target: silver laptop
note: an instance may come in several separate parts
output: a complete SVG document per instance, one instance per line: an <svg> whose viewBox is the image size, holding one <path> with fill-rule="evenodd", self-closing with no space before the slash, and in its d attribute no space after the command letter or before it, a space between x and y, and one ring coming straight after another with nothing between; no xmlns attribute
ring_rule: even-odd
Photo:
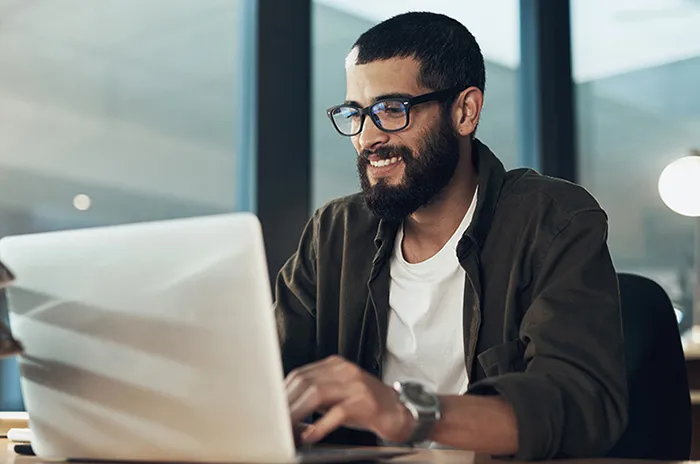
<svg viewBox="0 0 700 464"><path fill-rule="evenodd" d="M26 351L20 356L21 387L33 434L32 448L38 456L48 459L77 459L218 462L326 462L386 458L410 452L405 450L314 449L301 453L295 448L287 403L261 229L256 216L246 213L7 237L0 240L0 259L13 271L16 280L8 290L11 329Z"/></svg>

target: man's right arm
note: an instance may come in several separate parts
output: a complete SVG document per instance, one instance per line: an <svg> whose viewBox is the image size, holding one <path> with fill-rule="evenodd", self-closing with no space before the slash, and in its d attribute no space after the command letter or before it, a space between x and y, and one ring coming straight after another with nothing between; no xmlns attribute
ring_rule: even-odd
<svg viewBox="0 0 700 464"><path fill-rule="evenodd" d="M316 334L316 293L317 289L316 268L316 250L317 238L316 229L317 223L315 215L307 223L301 237L297 250L284 265L278 274L275 284L275 297L274 310L280 342L283 366L285 376L294 369L307 364L315 360Z"/></svg>

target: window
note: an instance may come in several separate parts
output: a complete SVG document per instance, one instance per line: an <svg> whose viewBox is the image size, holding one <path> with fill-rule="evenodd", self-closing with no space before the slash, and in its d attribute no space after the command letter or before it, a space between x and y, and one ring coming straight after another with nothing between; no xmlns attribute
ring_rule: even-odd
<svg viewBox="0 0 700 464"><path fill-rule="evenodd" d="M254 9L253 0L58 0L39 2L5 0L0 3L0 189L0 235L174 218L249 209L249 125L252 117L251 78L242 70L253 69L250 31ZM0 368L0 410L19 409L21 404L14 361L4 361Z"/></svg>
<svg viewBox="0 0 700 464"><path fill-rule="evenodd" d="M356 171L355 152L349 140L337 134L326 117L325 109L345 99L345 79L344 60L352 45L360 34L382 20L407 11L432 11L446 14L464 23L474 35L482 50L486 63L486 83L485 102L477 136L492 149L508 168L519 166L516 119L518 114L517 104L518 72L520 55L519 44L519 4L517 0L465 1L440 0L430 2L417 0L398 2L359 2L348 0L314 0L313 5L312 27L313 97L312 107L313 148L312 153L313 169L312 174L313 208L318 207L333 198L359 191L359 183Z"/></svg>
<svg viewBox="0 0 700 464"><path fill-rule="evenodd" d="M678 0L640 0L610 2L603 0L573 0L572 5L572 38L574 77L576 84L580 182L595 195L609 215L610 230L609 243L618 270L645 274L662 285L684 316L681 328L690 326L693 285L693 235L698 224L697 220L676 214L663 204L658 192L659 175L667 164L700 148L700 94L697 89L700 78L700 3Z"/></svg>

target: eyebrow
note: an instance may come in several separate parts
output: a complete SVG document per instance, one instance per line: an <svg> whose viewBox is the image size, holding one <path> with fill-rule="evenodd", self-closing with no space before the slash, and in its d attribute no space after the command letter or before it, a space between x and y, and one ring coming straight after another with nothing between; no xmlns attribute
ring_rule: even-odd
<svg viewBox="0 0 700 464"><path fill-rule="evenodd" d="M396 98L405 99L409 99L414 97L413 95L405 93L387 93L389 94L384 94L374 97L371 104L373 104L380 100ZM342 103L345 105L352 106L356 106L362 108L362 105L356 101L351 100L347 100Z"/></svg>

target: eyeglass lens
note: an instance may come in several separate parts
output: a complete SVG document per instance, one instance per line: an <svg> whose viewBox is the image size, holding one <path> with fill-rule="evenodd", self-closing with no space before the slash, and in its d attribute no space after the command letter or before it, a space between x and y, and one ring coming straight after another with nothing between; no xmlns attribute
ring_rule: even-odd
<svg viewBox="0 0 700 464"><path fill-rule="evenodd" d="M372 106L370 110L370 116L376 125L381 129L391 131L399 130L403 128L407 125L408 110L402 101L379 101ZM361 110L355 107L349 106L342 106L332 111L332 116L334 123L340 132L346 135L355 135L360 132L362 123Z"/></svg>

